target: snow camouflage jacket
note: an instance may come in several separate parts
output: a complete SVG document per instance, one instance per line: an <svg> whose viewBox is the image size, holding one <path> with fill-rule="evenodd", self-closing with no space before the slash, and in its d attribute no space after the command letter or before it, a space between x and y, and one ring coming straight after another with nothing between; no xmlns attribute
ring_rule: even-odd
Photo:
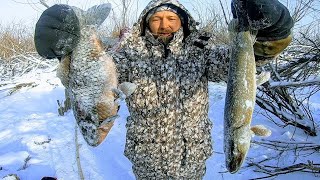
<svg viewBox="0 0 320 180"><path fill-rule="evenodd" d="M212 154L211 130L212 124L208 117L208 81L225 81L227 77L227 72L229 52L226 48L213 46L211 35L203 32L196 31L196 23L185 8L175 0L152 0L141 14L137 24L133 28L132 33L121 43L122 49L113 54L120 75L119 79L120 83L127 81L135 83L138 89L126 100L130 114L126 125L127 129L127 136L125 154L133 164L133 171L138 179L201 179L205 173L205 162ZM166 46L155 39L146 26L145 17L149 10L155 7L167 3L175 5L182 9L188 16L183 28L176 33L173 40Z"/></svg>

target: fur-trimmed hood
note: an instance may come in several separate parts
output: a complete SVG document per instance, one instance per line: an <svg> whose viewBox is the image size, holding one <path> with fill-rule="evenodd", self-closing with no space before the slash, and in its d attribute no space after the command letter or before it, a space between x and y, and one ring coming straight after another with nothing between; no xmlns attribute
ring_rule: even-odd
<svg viewBox="0 0 320 180"><path fill-rule="evenodd" d="M133 29L134 29L136 35L144 36L147 27L146 16L148 15L149 11L156 7L166 4L171 4L181 9L181 15L185 17L183 24L184 34L185 38L194 31L196 31L196 22L191 15L187 9L177 0L152 0L146 7L142 12L139 17L137 23L135 24Z"/></svg>

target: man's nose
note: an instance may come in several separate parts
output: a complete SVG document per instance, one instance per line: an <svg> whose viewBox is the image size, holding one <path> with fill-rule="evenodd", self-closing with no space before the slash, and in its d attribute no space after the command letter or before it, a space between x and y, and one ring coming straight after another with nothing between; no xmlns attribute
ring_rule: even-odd
<svg viewBox="0 0 320 180"><path fill-rule="evenodd" d="M164 18L163 20L162 18L160 25L160 29L167 29L169 26L169 21Z"/></svg>

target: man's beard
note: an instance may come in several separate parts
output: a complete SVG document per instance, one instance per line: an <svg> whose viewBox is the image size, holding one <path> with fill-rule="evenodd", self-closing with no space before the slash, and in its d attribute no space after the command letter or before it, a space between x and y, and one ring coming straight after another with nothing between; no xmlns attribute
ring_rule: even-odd
<svg viewBox="0 0 320 180"><path fill-rule="evenodd" d="M156 34L154 34L156 39L160 42L166 45L170 43L169 42L173 39L174 36L172 32L170 31L171 32L165 31L167 32L163 32Z"/></svg>
<svg viewBox="0 0 320 180"><path fill-rule="evenodd" d="M170 43L169 42L173 39L173 35L169 35L171 36L158 36L158 38L157 39L161 42L166 45Z"/></svg>

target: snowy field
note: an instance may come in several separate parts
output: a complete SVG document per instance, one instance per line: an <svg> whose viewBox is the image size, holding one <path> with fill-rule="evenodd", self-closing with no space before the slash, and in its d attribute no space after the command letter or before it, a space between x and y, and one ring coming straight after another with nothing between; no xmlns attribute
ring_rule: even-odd
<svg viewBox="0 0 320 180"><path fill-rule="evenodd" d="M23 180L39 180L45 176L56 177L60 180L70 180L79 179L76 157L75 133L76 129L75 120L71 111L67 112L65 116L59 116L57 100L64 101L64 89L59 80L52 69L44 69L31 72L11 82L0 82L0 169L0 178L10 174L16 174ZM214 141L213 145L215 153L207 162L207 172L204 179L209 180L241 180L258 178L268 176L266 173L255 172L260 169L256 166L250 166L247 162L257 162L265 160L261 165L285 167L301 163L307 163L320 164L320 151L309 151L297 150L278 151L253 142L246 161L241 170L235 174L227 173L225 167L223 149L223 111L226 85L210 83L210 118L214 124L212 135ZM86 180L130 180L135 179L131 169L131 162L123 155L126 131L125 126L128 111L123 101L119 112L120 118L116 122L108 136L100 146L93 148L87 145L79 132L78 137L81 164ZM272 135L267 138L254 137L252 141L264 142L277 141L289 143L304 142L320 144L320 135L316 137L307 137L303 131L292 127L280 128L261 114L262 110L256 107L252 124L263 124L272 130ZM314 174L301 171L268 178L281 180L320 179L319 173ZM318 124L317 131L319 135L320 110L320 92L312 97L311 101L315 119ZM14 91L15 84L29 83L27 87Z"/></svg>

